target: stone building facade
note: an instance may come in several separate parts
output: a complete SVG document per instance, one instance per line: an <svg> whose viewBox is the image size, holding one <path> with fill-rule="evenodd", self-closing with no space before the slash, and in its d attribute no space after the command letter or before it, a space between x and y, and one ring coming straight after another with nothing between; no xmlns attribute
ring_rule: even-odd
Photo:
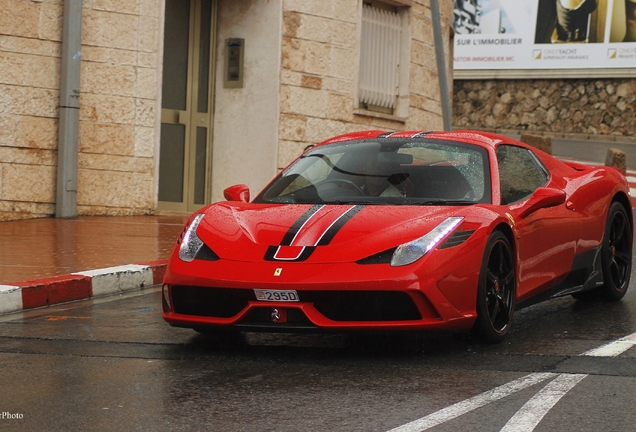
<svg viewBox="0 0 636 432"><path fill-rule="evenodd" d="M96 0L84 3L82 24L80 138L78 181L78 210L80 214L148 214L153 208L153 167L155 163L157 101L160 70L159 42L160 4L157 0L123 1ZM55 213L55 203L63 1L0 0L0 220L49 216Z"/></svg>
<svg viewBox="0 0 636 432"><path fill-rule="evenodd" d="M189 212L207 203L222 199L222 190L233 183L246 183L254 193L307 146L336 134L363 129L441 129L442 115L429 0L189 0L84 0L82 5L81 68L77 186L77 215L133 215ZM62 0L0 0L0 221L55 215L63 7ZM365 6L393 12L401 20L400 87L394 112L382 112L360 105L359 88L362 14ZM452 2L440 2L445 50L449 54L452 41ZM184 77L184 108L168 106L169 99L179 100L179 77ZM232 41L240 40L243 48L240 63L233 64ZM241 70L241 84L229 84L228 71L235 66ZM450 55L446 62L450 71Z"/></svg>
<svg viewBox="0 0 636 432"><path fill-rule="evenodd" d="M634 143L636 135L636 78L588 78L584 79L543 79L456 80L454 84L453 115L454 128L485 130L511 134L533 133L557 138L602 140Z"/></svg>

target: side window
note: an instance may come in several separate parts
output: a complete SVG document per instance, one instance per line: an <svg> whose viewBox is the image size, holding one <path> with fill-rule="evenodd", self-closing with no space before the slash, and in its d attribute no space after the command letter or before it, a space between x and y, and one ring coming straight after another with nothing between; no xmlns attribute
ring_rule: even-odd
<svg viewBox="0 0 636 432"><path fill-rule="evenodd" d="M501 195L501 204L508 204L529 197L537 188L547 185L548 175L546 170L540 163L536 157L527 149L510 145L502 145L497 148L497 158L499 170Z"/></svg>

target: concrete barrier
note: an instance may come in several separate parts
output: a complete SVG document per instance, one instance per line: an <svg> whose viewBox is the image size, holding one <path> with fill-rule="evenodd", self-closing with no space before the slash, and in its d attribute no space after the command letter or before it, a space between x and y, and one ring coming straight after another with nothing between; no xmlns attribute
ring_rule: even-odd
<svg viewBox="0 0 636 432"><path fill-rule="evenodd" d="M607 151L605 163L606 166L613 166L617 167L623 171L623 173L626 173L627 168L626 155L622 150L614 148L609 148Z"/></svg>
<svg viewBox="0 0 636 432"><path fill-rule="evenodd" d="M552 155L552 141L550 137L528 134L522 134L520 137L520 141L527 144L539 149L551 155Z"/></svg>

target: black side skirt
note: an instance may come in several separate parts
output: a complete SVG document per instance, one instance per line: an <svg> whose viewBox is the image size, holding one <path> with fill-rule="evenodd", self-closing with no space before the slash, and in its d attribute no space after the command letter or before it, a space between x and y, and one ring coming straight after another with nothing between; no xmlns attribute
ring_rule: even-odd
<svg viewBox="0 0 636 432"><path fill-rule="evenodd" d="M603 277L601 263L601 249L602 245L599 246L583 253L575 256L571 270L565 280L558 284L534 296L519 302L516 306L517 310L549 299L589 290L599 287L603 284Z"/></svg>

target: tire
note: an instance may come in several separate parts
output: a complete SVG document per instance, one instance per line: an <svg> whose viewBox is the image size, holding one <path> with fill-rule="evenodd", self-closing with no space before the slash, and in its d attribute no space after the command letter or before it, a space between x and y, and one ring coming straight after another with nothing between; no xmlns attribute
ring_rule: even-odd
<svg viewBox="0 0 636 432"><path fill-rule="evenodd" d="M478 317L473 327L473 333L482 341L488 343L498 343L503 340L511 327L516 297L516 272L514 259L509 240L501 231L494 231L487 242L480 271L477 295L477 313Z"/></svg>
<svg viewBox="0 0 636 432"><path fill-rule="evenodd" d="M602 287L599 288L599 292L604 299L611 301L618 301L624 296L628 288L630 279L632 262L632 232L630 220L624 206L619 202L613 202L610 207L608 212L602 244L601 253L601 262L604 282Z"/></svg>

